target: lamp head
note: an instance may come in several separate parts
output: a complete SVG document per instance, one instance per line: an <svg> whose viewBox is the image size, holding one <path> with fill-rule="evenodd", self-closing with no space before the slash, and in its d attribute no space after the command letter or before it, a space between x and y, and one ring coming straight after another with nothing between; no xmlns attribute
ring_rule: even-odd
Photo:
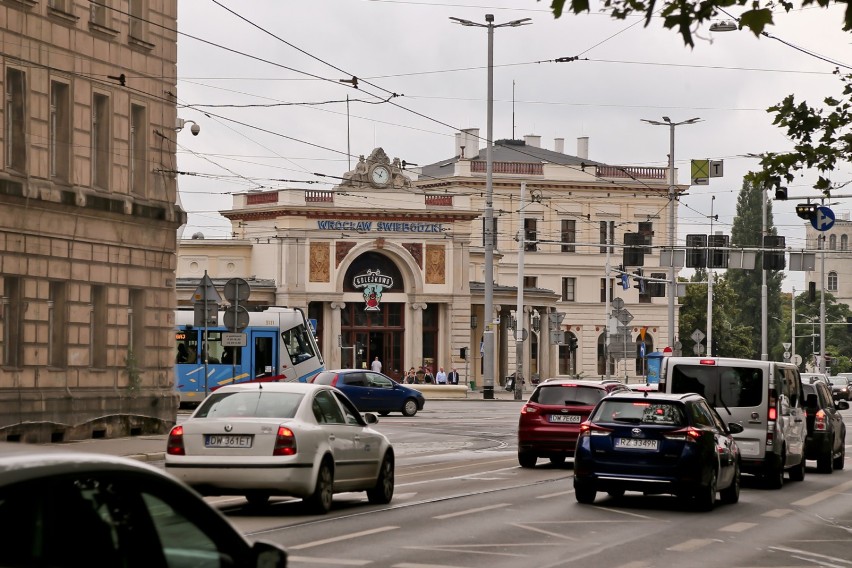
<svg viewBox="0 0 852 568"><path fill-rule="evenodd" d="M485 17L485 21L488 23L493 23L494 19L494 15L492 14L486 14Z"/></svg>

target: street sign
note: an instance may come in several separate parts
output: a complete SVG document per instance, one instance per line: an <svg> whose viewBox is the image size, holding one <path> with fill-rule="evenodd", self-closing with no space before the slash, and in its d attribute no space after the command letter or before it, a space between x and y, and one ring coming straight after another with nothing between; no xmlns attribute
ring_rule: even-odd
<svg viewBox="0 0 852 568"><path fill-rule="evenodd" d="M242 306L229 306L224 313L223 318L225 326L234 333L244 330L249 324L250 318L248 311Z"/></svg>
<svg viewBox="0 0 852 568"><path fill-rule="evenodd" d="M784 348L785 351L789 351L792 345L792 343L788 342L783 342L782 344ZM789 356L788 354L787 356Z"/></svg>
<svg viewBox="0 0 852 568"><path fill-rule="evenodd" d="M783 354L785 361L789 361L791 354L789 351L785 351Z"/></svg>
<svg viewBox="0 0 852 568"><path fill-rule="evenodd" d="M710 169L710 161L705 159L706 160L691 160L691 173L692 185L709 185Z"/></svg>
<svg viewBox="0 0 852 568"><path fill-rule="evenodd" d="M218 304L211 302L196 302L194 305L194 327L218 326Z"/></svg>
<svg viewBox="0 0 852 568"><path fill-rule="evenodd" d="M193 295L193 300L197 303L206 301L210 303L220 304L222 300L212 281L206 273L205 274Z"/></svg>
<svg viewBox="0 0 852 568"><path fill-rule="evenodd" d="M816 262L816 253L794 252L789 252L790 260L790 265L789 269L792 271L811 271L815 270Z"/></svg>
<svg viewBox="0 0 852 568"><path fill-rule="evenodd" d="M696 329L691 335L690 337L697 343L699 343L706 337L704 333L700 330Z"/></svg>
<svg viewBox="0 0 852 568"><path fill-rule="evenodd" d="M723 177L723 160L709 160L709 177Z"/></svg>
<svg viewBox="0 0 852 568"><path fill-rule="evenodd" d="M640 342L642 343L639 343L639 356L643 359L646 355L646 345L644 342Z"/></svg>
<svg viewBox="0 0 852 568"><path fill-rule="evenodd" d="M317 319L308 319L308 323L311 331L314 335L316 335L317 323Z"/></svg>
<svg viewBox="0 0 852 568"><path fill-rule="evenodd" d="M565 331L550 331L550 343L552 344L561 345L565 343Z"/></svg>
<svg viewBox="0 0 852 568"><path fill-rule="evenodd" d="M800 365L802 362L802 356L798 354L794 354L792 358L792 362L797 365Z"/></svg>
<svg viewBox="0 0 852 568"><path fill-rule="evenodd" d="M243 278L232 278L226 282L223 291L225 297L229 303L245 302L249 299L251 290L249 285Z"/></svg>
<svg viewBox="0 0 852 568"><path fill-rule="evenodd" d="M701 355L704 351L705 350L704 345L700 343L696 343L693 347L693 351L695 355Z"/></svg>
<svg viewBox="0 0 852 568"><path fill-rule="evenodd" d="M622 298L617 297L612 300L612 307L616 310L621 310L624 306L624 302Z"/></svg>
<svg viewBox="0 0 852 568"><path fill-rule="evenodd" d="M619 311L616 315L616 319L621 323L626 326L634 319L632 315L628 310L624 309Z"/></svg>
<svg viewBox="0 0 852 568"><path fill-rule="evenodd" d="M825 231L831 229L835 221L835 216L833 212L829 207L820 206L816 208L816 213L810 220L813 228L819 231Z"/></svg>
<svg viewBox="0 0 852 568"><path fill-rule="evenodd" d="M244 333L234 333L226 332L221 335L222 341L222 345L225 347L245 347L247 344L247 335Z"/></svg>

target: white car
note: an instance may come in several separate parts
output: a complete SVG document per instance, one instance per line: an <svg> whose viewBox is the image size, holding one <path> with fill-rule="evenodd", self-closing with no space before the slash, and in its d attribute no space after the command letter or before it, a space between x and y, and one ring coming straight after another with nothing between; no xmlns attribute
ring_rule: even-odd
<svg viewBox="0 0 852 568"><path fill-rule="evenodd" d="M271 496L302 497L313 512L324 513L330 510L334 493L358 491L366 491L370 504L388 504L393 497L395 463L393 449L385 436L369 425L379 421L374 414L361 415L346 395L332 387L314 384L277 382L225 386L210 394L184 423L173 428L169 434L165 467L167 471L205 495L244 495L251 505L264 505Z"/></svg>

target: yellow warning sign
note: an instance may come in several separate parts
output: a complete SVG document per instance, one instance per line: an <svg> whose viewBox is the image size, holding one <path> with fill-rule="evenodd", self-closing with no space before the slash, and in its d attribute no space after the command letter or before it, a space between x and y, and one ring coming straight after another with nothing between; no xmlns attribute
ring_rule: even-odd
<svg viewBox="0 0 852 568"><path fill-rule="evenodd" d="M691 160L691 177L693 185L709 185L710 169L710 161L705 159L706 160Z"/></svg>

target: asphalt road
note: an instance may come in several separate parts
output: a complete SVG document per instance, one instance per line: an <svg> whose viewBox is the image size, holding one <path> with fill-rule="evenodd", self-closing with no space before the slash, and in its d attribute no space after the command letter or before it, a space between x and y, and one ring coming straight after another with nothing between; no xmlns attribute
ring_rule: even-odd
<svg viewBox="0 0 852 568"><path fill-rule="evenodd" d="M248 537L284 543L291 555L290 567L353 566L408 568L475 568L584 566L632 568L659 566L793 567L798 566L851 567L852 534L852 467L826 476L809 466L805 482L786 482L779 492L765 489L746 475L739 504L718 506L712 513L694 512L672 497L631 494L616 500L601 493L593 506L578 505L573 497L571 464L555 467L541 459L536 470L521 469L516 460L515 430L521 402L433 401L412 419L394 415L382 418L378 427L391 438L397 452L396 493L390 506L371 506L362 493L337 495L330 515L308 515L297 500L279 499L263 510L248 508L242 498L210 498ZM847 426L852 429L852 411L845 413Z"/></svg>

